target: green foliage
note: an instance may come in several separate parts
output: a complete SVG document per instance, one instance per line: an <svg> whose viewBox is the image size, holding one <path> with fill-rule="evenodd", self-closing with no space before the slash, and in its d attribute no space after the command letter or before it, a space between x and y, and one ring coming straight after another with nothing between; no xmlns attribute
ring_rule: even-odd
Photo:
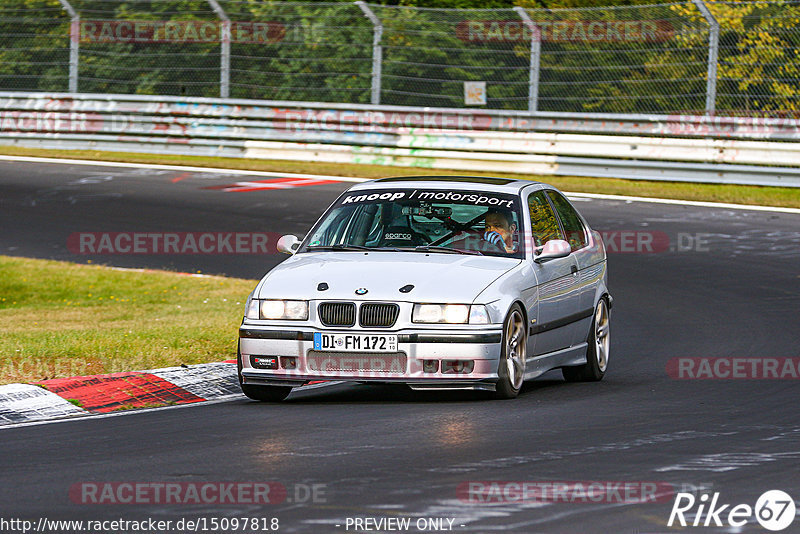
<svg viewBox="0 0 800 534"><path fill-rule="evenodd" d="M0 88L7 90L58 90L66 88L68 73L69 19L65 17L58 0L3 0L0 4L0 48Z"/></svg>
<svg viewBox="0 0 800 534"><path fill-rule="evenodd" d="M788 1L772 2L713 4L710 8L722 27L720 38L719 93L718 106L748 114L783 115L797 116L800 111L800 23L800 4Z"/></svg>
<svg viewBox="0 0 800 534"><path fill-rule="evenodd" d="M521 22L511 7L522 6L543 30L539 79L539 109L548 111L646 113L701 112L705 106L709 26L692 2L650 5L648 0L620 0L612 7L597 7L597 0L383 0L370 3L383 24L381 99L383 104L464 107L464 81L486 81L489 108L527 109L531 40L504 36L501 31ZM372 81L373 25L351 1L321 2L282 2L259 0L219 0L233 23L230 68L230 97L278 100L370 103ZM721 25L717 107L718 112L775 115L800 114L800 4L787 0L771 2L708 2ZM221 45L219 40L166 39L134 42L91 39L83 32L80 39L79 92L126 93L214 97L220 94ZM66 91L68 84L70 18L57 0L2 0L0 8L0 90ZM219 19L206 0L115 1L71 0L85 24L116 20L173 22L184 25L203 20L221 29ZM645 21L655 22L660 30L655 38L552 37L557 24L566 33L594 25L603 31ZM236 38L236 24L268 24L269 39ZM488 38L471 40L464 37L465 26L486 24Z"/></svg>
<svg viewBox="0 0 800 534"><path fill-rule="evenodd" d="M235 352L237 326L241 320L245 299L254 286L254 281L215 277L199 278L161 271L131 272L90 265L0 256L0 383L25 382L49 378L145 369L229 359Z"/></svg>

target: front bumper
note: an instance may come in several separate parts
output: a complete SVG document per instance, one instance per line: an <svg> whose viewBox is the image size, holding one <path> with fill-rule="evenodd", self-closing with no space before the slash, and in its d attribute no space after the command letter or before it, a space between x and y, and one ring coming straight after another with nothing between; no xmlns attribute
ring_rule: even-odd
<svg viewBox="0 0 800 534"><path fill-rule="evenodd" d="M498 377L497 372L501 349L502 325L491 325L478 329L431 329L369 330L319 329L303 327L294 329L259 325L243 324L239 332L242 380L244 384L261 385L300 386L310 381L324 380L365 382L404 383L415 389L470 389L493 390ZM314 350L313 334L322 331L326 333L398 335L397 351L392 353L343 352L322 352ZM280 363L276 369L256 369L251 363L251 356L274 357ZM464 362L472 366L471 372L454 372L452 368L445 368L443 362ZM423 360L437 360L436 372L431 372L423 366ZM283 368L282 357L296 358L295 368ZM349 367L345 371L336 367Z"/></svg>

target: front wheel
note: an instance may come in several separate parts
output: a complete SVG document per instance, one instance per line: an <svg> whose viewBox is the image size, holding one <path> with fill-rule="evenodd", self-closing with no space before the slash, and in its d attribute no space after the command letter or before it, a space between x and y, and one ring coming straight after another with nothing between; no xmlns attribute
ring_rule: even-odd
<svg viewBox="0 0 800 534"><path fill-rule="evenodd" d="M521 308L518 304L514 304L511 308L505 321L502 339L502 347L500 360L498 366L498 375L499 379L496 385L495 398L502 399L509 399L517 397L524 381L526 361L527 327Z"/></svg>
<svg viewBox="0 0 800 534"><path fill-rule="evenodd" d="M590 331L587 340L588 345L587 354L587 362L580 366L562 367L562 375L567 382L589 381L599 381L603 378L607 369L610 345L609 314L606 300L601 298L596 307Z"/></svg>
<svg viewBox="0 0 800 534"><path fill-rule="evenodd" d="M243 384L242 371L243 366L241 353L240 349L237 349L237 371L239 384L245 396L253 400L264 402L282 402L290 393L293 388L285 386L270 386Z"/></svg>

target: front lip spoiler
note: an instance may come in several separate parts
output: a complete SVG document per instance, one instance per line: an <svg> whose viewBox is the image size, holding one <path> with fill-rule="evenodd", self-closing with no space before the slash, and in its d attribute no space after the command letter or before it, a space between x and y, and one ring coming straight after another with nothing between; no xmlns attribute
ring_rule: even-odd
<svg viewBox="0 0 800 534"><path fill-rule="evenodd" d="M487 344L500 343L502 337L501 333L460 334L459 334L398 334L398 343L468 343Z"/></svg>
<svg viewBox="0 0 800 534"><path fill-rule="evenodd" d="M363 377L351 378L296 375L289 377L283 377L265 376L259 373L250 373L246 370L242 370L243 383L254 385L299 387L310 381L350 382L401 383L407 384L411 389L418 390L472 390L495 391L495 381L484 379L471 381L467 379L457 380L450 380L437 378L433 379L412 379L397 377Z"/></svg>
<svg viewBox="0 0 800 534"><path fill-rule="evenodd" d="M502 333L441 334L437 333L416 333L414 334L397 334L399 343L466 343L489 344L501 342ZM250 339L291 340L306 341L313 341L313 332L308 332L296 330L263 330L254 328L240 327L239 332L239 338ZM346 332L340 332L335 333L347 333L360 334L365 333L360 331ZM385 332L386 335L392 332Z"/></svg>
<svg viewBox="0 0 800 534"><path fill-rule="evenodd" d="M264 330L245 327L244 326L239 328L239 338L250 339L294 340L305 341L313 341L313 333L296 330Z"/></svg>

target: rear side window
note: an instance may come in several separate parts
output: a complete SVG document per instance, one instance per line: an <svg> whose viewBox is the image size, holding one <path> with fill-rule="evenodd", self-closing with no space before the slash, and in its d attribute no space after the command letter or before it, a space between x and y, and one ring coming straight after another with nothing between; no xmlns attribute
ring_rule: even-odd
<svg viewBox="0 0 800 534"><path fill-rule="evenodd" d="M544 191L538 191L529 195L528 200L532 237L534 246L539 247L544 245L547 241L555 239L564 239L556 217L549 202L546 197Z"/></svg>
<svg viewBox="0 0 800 534"><path fill-rule="evenodd" d="M554 205L562 223L565 232L572 251L579 250L587 245L586 230L578 214L568 201L560 194L554 191L548 191L547 193Z"/></svg>

